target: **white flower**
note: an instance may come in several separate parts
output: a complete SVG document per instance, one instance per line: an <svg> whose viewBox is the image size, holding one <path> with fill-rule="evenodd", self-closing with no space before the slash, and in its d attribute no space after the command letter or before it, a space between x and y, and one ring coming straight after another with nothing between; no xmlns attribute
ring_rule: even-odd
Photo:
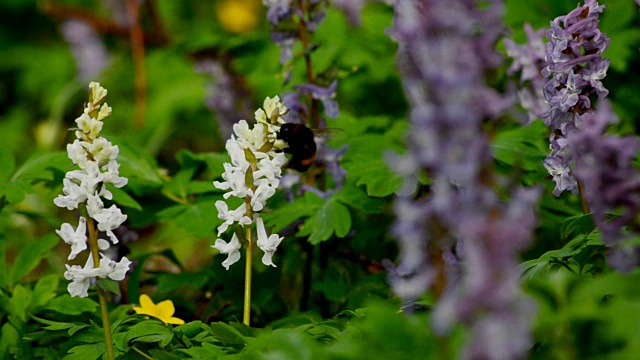
<svg viewBox="0 0 640 360"><path fill-rule="evenodd" d="M223 195L224 198L227 199L231 196L242 198L252 195L252 190L246 186L246 181L245 179L246 175L245 171L234 167L228 163L223 164L225 171L222 176L225 182L220 182L214 181L214 186L222 190L230 189L231 190Z"/></svg>
<svg viewBox="0 0 640 360"><path fill-rule="evenodd" d="M112 205L111 208L103 209L92 217L98 222L98 230L105 232L110 239L114 243L118 243L118 239L112 231L119 227L127 218L116 205Z"/></svg>
<svg viewBox="0 0 640 360"><path fill-rule="evenodd" d="M104 278L108 277L118 281L123 280L125 275L129 268L131 261L124 256L119 263L102 256L98 269L94 267L93 257L90 254L84 268L77 265L70 266L66 265L67 270L64 274L65 278L72 281L67 288L71 296L87 297L91 278L100 277Z"/></svg>
<svg viewBox="0 0 640 360"><path fill-rule="evenodd" d="M65 264L67 270L64 274L65 279L73 281L68 284L67 289L71 296L88 297L88 290L90 283L90 279L100 275L100 268L94 268L94 264L92 256L89 256L85 265L83 268L77 265L70 266Z"/></svg>
<svg viewBox="0 0 640 360"><path fill-rule="evenodd" d="M62 238L64 242L71 245L71 252L67 260L75 259L76 255L87 248L86 241L87 241L86 230L86 220L84 217L80 217L78 227L74 230L72 226L68 223L63 223L60 230L55 230L58 235Z"/></svg>
<svg viewBox="0 0 640 360"><path fill-rule="evenodd" d="M89 138L96 138L102 129L103 122L98 120L99 119L91 118L88 114L84 113L74 121L77 123L79 129L86 134L88 134Z"/></svg>
<svg viewBox="0 0 640 360"><path fill-rule="evenodd" d="M255 112L256 124L251 128L246 120L241 120L233 126L234 133L226 143L225 147L231 159L231 163L224 163L223 182L213 181L214 187L226 191L222 198L227 199L232 196L245 200L243 204L231 212L224 201L216 201L218 216L223 222L217 229L218 236L225 232L230 226L236 223L246 226L251 226L252 220L248 214L255 213L263 210L266 203L275 193L282 175L282 166L287 162L284 153L276 153L276 149L283 149L282 144L278 147L277 132L284 120L280 117L288 111L277 96L273 98L266 98L263 107ZM282 239L275 235L267 237L261 218L256 214L254 219L259 219L257 245L266 252L262 260L265 264L275 266L271 260L273 254L278 244ZM230 257L222 264L227 268L240 258L239 250L240 245L235 232L230 243L218 238L214 247L224 253L228 253ZM250 197L250 202L246 203L246 197Z"/></svg>
<svg viewBox="0 0 640 360"><path fill-rule="evenodd" d="M124 256L118 263L108 258L101 254L102 258L101 257L99 269L100 277L108 277L114 280L119 281L123 280L129 267L132 262Z"/></svg>
<svg viewBox="0 0 640 360"><path fill-rule="evenodd" d="M263 264L269 266L277 267L272 261L272 257L283 238L278 236L278 234L273 234L267 237L265 228L261 216L256 215L254 219L256 223L257 233L257 245L264 253L262 260Z"/></svg>
<svg viewBox="0 0 640 360"><path fill-rule="evenodd" d="M279 96L276 96L272 98L267 97L264 101L263 107L268 117L271 119L274 114L283 115L289 110L280 102ZM281 122L284 123L284 121Z"/></svg>
<svg viewBox="0 0 640 360"><path fill-rule="evenodd" d="M87 198L86 192L78 185L73 182L69 179L65 178L63 181L63 191L64 195L58 195L54 200L55 205L59 207L65 207L69 210L73 210L78 208L79 203L85 201Z"/></svg>
<svg viewBox="0 0 640 360"><path fill-rule="evenodd" d="M262 177L265 177L270 180L275 180L281 176L282 171L282 167L286 162L286 156L282 153L278 153L271 159L267 157L262 159L258 162L258 170L254 172L254 180L259 179Z"/></svg>
<svg viewBox="0 0 640 360"><path fill-rule="evenodd" d="M244 203L235 210L231 211L228 210L228 205L224 201L218 200L215 205L218 211L218 218L224 221L218 228L218 236L225 232L229 226L236 222L242 225L250 225L252 222L250 218L246 214L246 203Z"/></svg>
<svg viewBox="0 0 640 360"><path fill-rule="evenodd" d="M104 182L113 184L117 188L121 188L128 183L128 179L123 177L119 177L119 164L116 160L112 160L108 163L106 171L103 175Z"/></svg>
<svg viewBox="0 0 640 360"><path fill-rule="evenodd" d="M228 254L227 259L221 264L229 271L229 267L240 259L241 256L239 250L241 246L235 232L230 242L228 243L221 239L217 239L215 243L212 247L218 250L223 254Z"/></svg>
<svg viewBox="0 0 640 360"><path fill-rule="evenodd" d="M104 88L97 82L91 82L89 85L90 93L90 97L92 104L96 105L100 103L107 95L108 91Z"/></svg>
<svg viewBox="0 0 640 360"><path fill-rule="evenodd" d="M267 200L274 195L276 190L267 183L264 183L257 187L255 192L251 199L251 206L254 211L261 211L266 203Z"/></svg>
<svg viewBox="0 0 640 360"><path fill-rule="evenodd" d="M111 106L110 108L105 102L100 109L97 120L101 121L105 118L111 114L112 110Z"/></svg>
<svg viewBox="0 0 640 360"><path fill-rule="evenodd" d="M89 100L82 115L75 120L78 128L75 133L77 138L73 143L67 145L68 156L77 168L68 172L63 181L63 194L53 199L56 205L70 210L77 209L81 203L84 203L91 222L81 216L77 229L66 223L56 233L72 248L68 259L73 259L79 253L87 248L87 238L86 234L87 222L98 229L89 229L105 232L113 244L119 242L113 231L121 225L127 218L115 204L105 210L102 198L112 200L113 194L105 188L108 182L119 188L127 184L128 180L119 175L119 165L117 160L119 148L99 135L103 127L103 119L110 115L112 110L104 101L108 91L101 87L99 83L93 82L89 85ZM65 279L72 280L67 289L71 295L85 297L92 277L108 277L114 280L123 280L131 262L124 257L119 263L102 256L98 269L94 268L93 253L88 258L85 267L66 265ZM104 239L97 239L97 250L107 250L111 243Z"/></svg>
<svg viewBox="0 0 640 360"><path fill-rule="evenodd" d="M74 164L77 164L80 168L84 168L88 160L87 157L87 153L85 149L81 144L80 140L76 139L73 143L67 145L67 150L68 156Z"/></svg>

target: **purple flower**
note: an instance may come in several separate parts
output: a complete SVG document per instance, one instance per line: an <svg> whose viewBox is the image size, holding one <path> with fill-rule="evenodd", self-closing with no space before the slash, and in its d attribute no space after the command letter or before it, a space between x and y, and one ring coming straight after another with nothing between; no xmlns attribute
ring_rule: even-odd
<svg viewBox="0 0 640 360"><path fill-rule="evenodd" d="M598 111L584 114L580 128L570 133L567 139L571 155L575 162L575 174L584 186L584 193L595 223L601 230L603 243L611 247L609 257L612 267L622 271L628 271L638 264L637 246L628 247L624 244L625 240L632 237L632 233L625 231L625 226L634 225L635 218L640 208L640 173L632 164L640 149L640 140L635 137L624 137L603 134L606 126L618 120L607 101L601 101ZM617 216L607 220L607 213L617 211Z"/></svg>
<svg viewBox="0 0 640 360"><path fill-rule="evenodd" d="M565 190L576 190L577 182L571 169L571 163L566 154L566 139L569 134L580 126L582 115L592 109L590 96L594 94L601 99L609 93L600 81L605 77L610 61L601 57L609 44L609 39L598 28L598 19L604 8L594 0L586 0L584 6L580 6L565 16L557 17L551 24L551 28L547 33L549 41L546 46L546 59L547 65L543 70L545 81L542 92L551 109L543 116L546 125L553 131L551 138L552 151L545 161L545 166L557 184L554 193L557 197Z"/></svg>
<svg viewBox="0 0 640 360"><path fill-rule="evenodd" d="M242 80L238 78L224 61L210 57L195 61L194 67L196 72L204 74L209 78L205 86L205 105L215 113L220 133L223 139L231 136L233 126L237 121L238 118L251 118L253 115L251 110L252 106L248 95L248 91L244 86Z"/></svg>
<svg viewBox="0 0 640 360"><path fill-rule="evenodd" d="M334 6L342 10L345 14L351 25L355 26L359 26L361 22L361 15L362 9L367 1L368 0L334 0Z"/></svg>
<svg viewBox="0 0 640 360"><path fill-rule="evenodd" d="M61 26L61 31L69 45L76 61L77 65L78 78L82 82L86 82L91 80L98 75L107 65L109 61L109 54L107 49L98 34L92 26L85 22L80 20L67 20Z"/></svg>
<svg viewBox="0 0 640 360"><path fill-rule="evenodd" d="M494 0L477 7L475 2L460 0L434 0L426 2L411 0L396 0L395 5L396 14L391 34L398 42L398 65L402 74L405 93L411 108L409 115L408 155L395 163L407 180L395 203L396 221L392 230L400 245L399 263L390 276L391 287L401 296L414 299L423 294L431 285L447 287L438 301L432 318L434 330L442 334L449 332L457 323L463 323L472 330L464 351L464 358L518 358L526 352L530 344L529 326L534 308L520 290L517 274L513 271L518 262L518 253L530 243L532 231L537 221L534 212L539 193L538 189L515 189L510 203L501 203L494 189L497 183L487 136L482 130L482 124L504 111L510 100L485 84L483 75L501 65L502 58L494 48L503 31L502 18L503 2ZM427 172L431 178L429 189L418 189L417 175ZM444 273L447 279L447 284L434 283Z"/></svg>
<svg viewBox="0 0 640 360"><path fill-rule="evenodd" d="M292 14L291 4L291 0L264 0L264 4L268 9L267 14L267 18L270 23L275 26L279 24L282 20L290 18Z"/></svg>
<svg viewBox="0 0 640 360"><path fill-rule="evenodd" d="M311 94L314 99L320 100L323 104L326 115L331 118L337 118L339 115L339 110L337 102L335 101L336 91L338 83L337 80L334 80L329 87L323 87L313 84L309 84L295 85L294 87L302 94Z"/></svg>
<svg viewBox="0 0 640 360"><path fill-rule="evenodd" d="M518 98L522 107L527 111L529 120L530 121L540 118L549 111L549 106L544 98L543 89L544 83L544 79L542 75L542 69L546 64L545 59L546 51L546 47L543 41L543 30L534 31L528 23L524 26L527 38L527 43L520 45L516 44L513 40L509 39L504 40L508 55L513 61L508 70L510 76L520 71L520 87L517 92Z"/></svg>

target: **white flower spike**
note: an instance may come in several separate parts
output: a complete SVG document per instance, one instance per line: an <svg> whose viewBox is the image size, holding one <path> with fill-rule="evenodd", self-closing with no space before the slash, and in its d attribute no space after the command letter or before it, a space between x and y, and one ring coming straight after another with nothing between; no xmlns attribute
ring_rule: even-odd
<svg viewBox="0 0 640 360"><path fill-rule="evenodd" d="M257 244L265 253L263 260L263 264L273 266L272 257L278 245L282 239L276 234L267 237L263 222L258 213L264 209L269 198L274 195L282 177L282 168L287 161L284 153L275 151L283 149L282 141L277 141L277 133L284 122L281 116L287 113L288 109L280 101L279 97L271 98L267 97L264 102L263 107L255 112L256 124L251 128L246 120L241 120L233 126L234 134L227 142L225 147L232 161L224 164L223 182L214 181L214 187L226 191L223 196L225 200L233 196L245 201L234 210L230 210L228 204L221 200L216 202L218 218L224 221L217 229L218 238L233 225L250 226L255 221L258 236ZM221 239L217 239L214 247L224 254L228 254L228 258L222 263L226 269L240 259L240 242L234 232L231 242L228 243Z"/></svg>
<svg viewBox="0 0 640 360"><path fill-rule="evenodd" d="M82 115L76 119L77 128L75 132L77 139L72 143L67 145L68 156L76 166L66 174L63 183L63 194L55 198L54 202L57 206L71 210L80 209L93 219L90 224L106 234L113 244L118 243L118 239L113 231L121 225L127 218L115 204L105 209L102 198L112 200L112 193L105 188L108 183L120 189L129 182L126 178L119 176L119 166L117 159L119 148L113 145L105 138L100 136L103 125L102 120L109 116L112 109L104 101L108 91L93 81L89 86L89 100ZM77 265L72 266L66 265L65 278L72 281L68 286L69 293L73 296L87 297L91 277L106 277L119 281L124 278L131 262L124 256L118 263L99 254L102 258L96 269L91 253L84 268ZM71 245L71 252L68 259L73 259L81 252L88 248L86 235L88 218L80 217L78 226L74 229L70 224L64 223L56 232L67 244ZM103 239L94 239L98 251L108 250L110 242Z"/></svg>

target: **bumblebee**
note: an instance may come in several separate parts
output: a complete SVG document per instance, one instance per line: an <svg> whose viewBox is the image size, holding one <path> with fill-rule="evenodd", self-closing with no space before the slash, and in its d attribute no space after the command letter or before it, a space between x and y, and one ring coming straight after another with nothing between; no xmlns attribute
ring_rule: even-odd
<svg viewBox="0 0 640 360"><path fill-rule="evenodd" d="M315 158L317 150L317 146L314 137L314 132L309 128L302 124L286 123L281 126L277 136L277 138L282 140L288 144L288 148L282 149L286 153L291 154L291 158L288 163L288 167L300 172L305 172L312 164Z"/></svg>

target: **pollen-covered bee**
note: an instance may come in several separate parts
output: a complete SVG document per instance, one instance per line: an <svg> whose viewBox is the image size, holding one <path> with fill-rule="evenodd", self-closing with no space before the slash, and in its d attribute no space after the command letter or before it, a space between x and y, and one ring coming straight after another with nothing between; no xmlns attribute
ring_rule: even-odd
<svg viewBox="0 0 640 360"><path fill-rule="evenodd" d="M306 171L312 164L315 158L317 150L317 146L314 137L314 132L309 128L302 124L286 123L281 126L277 136L277 138L282 140L288 144L288 147L282 150L286 153L291 154L291 158L287 166L290 168L300 172Z"/></svg>

